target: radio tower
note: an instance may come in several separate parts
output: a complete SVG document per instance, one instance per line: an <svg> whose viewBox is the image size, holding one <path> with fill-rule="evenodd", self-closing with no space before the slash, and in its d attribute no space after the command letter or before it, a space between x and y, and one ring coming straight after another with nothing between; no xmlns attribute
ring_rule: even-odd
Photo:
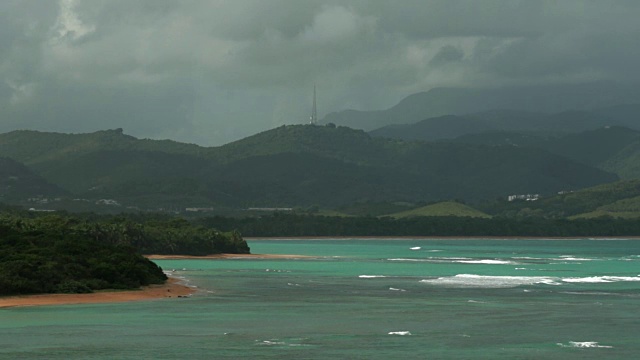
<svg viewBox="0 0 640 360"><path fill-rule="evenodd" d="M317 117L316 98L316 86L314 83L313 100L313 105L309 124L314 125L318 124L317 123Z"/></svg>

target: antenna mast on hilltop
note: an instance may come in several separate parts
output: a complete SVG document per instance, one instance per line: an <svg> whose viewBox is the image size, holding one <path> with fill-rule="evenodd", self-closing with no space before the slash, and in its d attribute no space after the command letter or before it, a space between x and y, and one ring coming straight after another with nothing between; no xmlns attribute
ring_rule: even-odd
<svg viewBox="0 0 640 360"><path fill-rule="evenodd" d="M313 104L312 111L309 124L313 125L317 124L317 116L316 97L316 86L314 83L313 100Z"/></svg>

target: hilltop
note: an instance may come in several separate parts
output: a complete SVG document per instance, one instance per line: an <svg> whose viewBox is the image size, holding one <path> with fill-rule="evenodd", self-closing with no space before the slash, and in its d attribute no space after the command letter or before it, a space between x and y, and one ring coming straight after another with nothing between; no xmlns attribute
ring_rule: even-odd
<svg viewBox="0 0 640 360"><path fill-rule="evenodd" d="M220 147L208 148L168 141L137 139L118 130L102 131L89 134L61 134L24 131L0 134L0 155L22 162L36 174L73 195L85 199L112 199L123 206L138 208L236 207L317 207L330 208L358 202L402 201L413 203L461 199L474 202L501 197L514 193L533 193L548 194L567 189L577 189L617 180L616 175L540 149L458 143L431 143L375 138L362 131L344 127L291 125L279 127Z"/></svg>
<svg viewBox="0 0 640 360"><path fill-rule="evenodd" d="M433 204L413 209L387 215L393 218L427 217L438 216L472 217L481 218L490 218L491 216L478 210L464 204L450 201Z"/></svg>
<svg viewBox="0 0 640 360"><path fill-rule="evenodd" d="M595 110L594 117L607 116L621 126L629 126L618 121L628 119L630 114L637 114L638 106L624 104L640 104L640 84L634 83L629 84L596 82L588 84L508 87L496 89L442 88L435 88L428 91L409 95L390 108L376 111L346 110L327 114L321 123L332 123L370 131L387 125L410 124L426 119L449 115L463 115L490 112L496 109L513 110L525 114L531 112L543 115L567 112L577 115L582 112L590 112L596 109L613 108L609 111ZM540 115L529 119L528 126L534 126ZM576 131L587 129L583 128Z"/></svg>
<svg viewBox="0 0 640 360"><path fill-rule="evenodd" d="M450 115L428 118L412 123L387 125L370 131L371 136L406 140L441 141L456 141L460 139L468 141L491 140L490 134L503 134L509 137L514 136L519 137L523 136L545 138L556 138L570 134L612 127L619 127L628 128L634 131L640 130L640 105L622 105L612 107L597 109L590 111L567 111L550 114L537 112L497 109L476 113L461 115ZM499 139L493 138L494 144Z"/></svg>
<svg viewBox="0 0 640 360"><path fill-rule="evenodd" d="M604 216L636 217L640 217L640 212L636 212L637 201L640 196L640 179L633 179L604 184L575 191L563 192L554 196L545 197L535 201L516 201L508 202L504 200L482 206L480 209L490 214L506 217L535 217L558 218L584 218Z"/></svg>

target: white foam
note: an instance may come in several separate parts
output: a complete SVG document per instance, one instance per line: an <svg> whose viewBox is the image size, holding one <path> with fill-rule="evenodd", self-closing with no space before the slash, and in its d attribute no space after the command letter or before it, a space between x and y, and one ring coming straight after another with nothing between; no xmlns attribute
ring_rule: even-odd
<svg viewBox="0 0 640 360"><path fill-rule="evenodd" d="M411 247L410 250L415 250L413 251L417 250L420 250L422 248L420 247Z"/></svg>
<svg viewBox="0 0 640 360"><path fill-rule="evenodd" d="M412 335L410 331L391 331L393 332L389 332L388 335L399 335L401 336Z"/></svg>
<svg viewBox="0 0 640 360"><path fill-rule="evenodd" d="M563 278L561 281L571 283L601 283L622 282L627 282L640 281L640 276L632 277L608 276L596 276L592 277L572 278Z"/></svg>
<svg viewBox="0 0 640 360"><path fill-rule="evenodd" d="M386 260L391 261L398 261L417 262L424 262L433 261L429 259L425 259L407 258L391 258Z"/></svg>
<svg viewBox="0 0 640 360"><path fill-rule="evenodd" d="M470 258L460 257L430 257L428 258L390 258L386 260L391 261L405 261L426 262L456 262L464 260L474 260Z"/></svg>
<svg viewBox="0 0 640 360"><path fill-rule="evenodd" d="M613 346L599 345L599 343L590 341L586 342L581 342L569 341L569 343L567 344L558 343L556 344L562 347L583 348L613 348Z"/></svg>
<svg viewBox="0 0 640 360"><path fill-rule="evenodd" d="M458 275L446 277L441 277L433 279L425 279L420 281L423 283L453 287L468 287L491 288L507 288L525 285L543 284L552 285L561 285L556 280L558 278L537 276L490 276L471 274L458 274Z"/></svg>
<svg viewBox="0 0 640 360"><path fill-rule="evenodd" d="M559 257L561 258L559 259L551 259L553 260L557 260L574 261L592 261L595 259L586 258L582 258L576 257L572 255L563 255Z"/></svg>
<svg viewBox="0 0 640 360"><path fill-rule="evenodd" d="M403 289L390 287L389 290L393 291L397 291L404 292L407 290Z"/></svg>
<svg viewBox="0 0 640 360"><path fill-rule="evenodd" d="M357 277L362 278L385 278L388 276L380 275L360 275Z"/></svg>
<svg viewBox="0 0 640 360"><path fill-rule="evenodd" d="M265 340L256 344L259 345L268 346L281 345L286 345L285 342L279 341L275 341Z"/></svg>
<svg viewBox="0 0 640 360"><path fill-rule="evenodd" d="M500 260L484 259L482 260L459 260L453 261L458 263L473 264L481 264L498 265L502 265L507 264L514 265L519 264L511 261Z"/></svg>

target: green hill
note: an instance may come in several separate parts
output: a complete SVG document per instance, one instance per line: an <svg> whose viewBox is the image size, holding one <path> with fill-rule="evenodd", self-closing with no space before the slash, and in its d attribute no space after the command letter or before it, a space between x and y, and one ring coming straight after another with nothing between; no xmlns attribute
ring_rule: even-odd
<svg viewBox="0 0 640 360"><path fill-rule="evenodd" d="M457 202L450 201L446 202L442 202L425 206L410 210L387 215L393 218L401 218L427 216L452 216L467 217L490 218L491 216L469 206Z"/></svg>
<svg viewBox="0 0 640 360"><path fill-rule="evenodd" d="M36 164L59 160L68 160L78 156L97 151L147 151L180 154L198 155L206 152L206 148L191 144L181 143L169 140L158 140L140 139L124 134L122 129L115 129L83 134L73 134L55 133L23 130L0 134L0 154L28 165Z"/></svg>
<svg viewBox="0 0 640 360"><path fill-rule="evenodd" d="M540 216L558 218L589 217L598 216L598 214L606 215L605 212L635 212L635 204L640 194L640 179L626 180L597 186L544 198L532 202L516 201L510 202L502 201L496 204L482 207L481 209L489 214L509 217L520 216Z"/></svg>
<svg viewBox="0 0 640 360"><path fill-rule="evenodd" d="M548 140L537 145L546 150L589 165L600 166L614 157L630 145L640 141L640 131L622 127L615 127L606 126L598 129L570 135Z"/></svg>
<svg viewBox="0 0 640 360"><path fill-rule="evenodd" d="M541 149L570 159L614 173L625 179L640 178L640 131L618 126L605 126L594 130L590 130L574 134L549 136L549 134L537 133L497 132L490 132L478 134L470 134L459 137L451 141L458 143L493 145L509 145L521 147L528 147Z"/></svg>
<svg viewBox="0 0 640 360"><path fill-rule="evenodd" d="M373 138L365 132L344 127L293 125L279 127L220 147L206 148L169 141L141 140L125 135L119 130L73 135L21 131L0 135L0 155L24 161L35 173L75 195L88 199L115 199L127 206L175 208L216 206L241 207L335 207L357 202L407 202L412 203L456 199L475 201L505 196L514 193L552 193L565 189L577 189L617 180L615 175L537 149L450 143L430 143Z"/></svg>
<svg viewBox="0 0 640 360"><path fill-rule="evenodd" d="M598 207L593 211L572 216L571 219L588 218L593 218L605 216L620 218L640 218L640 196L633 197L622 199L609 204Z"/></svg>
<svg viewBox="0 0 640 360"><path fill-rule="evenodd" d="M640 138L637 138L635 141L627 145L617 153L602 163L601 163L599 167L607 171L614 172L624 179L629 179L640 178Z"/></svg>
<svg viewBox="0 0 640 360"><path fill-rule="evenodd" d="M327 114L321 122L343 125L368 131L392 124L410 124L426 119L446 115L462 115L482 112L494 109L507 109L548 113L555 113L571 110L607 109L606 114L612 114L611 119L628 118L637 108L605 108L621 104L639 104L640 98L637 83L614 83L594 82L589 84L511 87L491 89L445 88L435 88L428 91L409 95L391 108L377 111L366 111L348 110ZM627 126L621 123L616 124Z"/></svg>
<svg viewBox="0 0 640 360"><path fill-rule="evenodd" d="M0 157L0 201L9 201L34 197L45 197L66 195L65 191L49 182L40 176L34 173L24 165L14 160L6 158Z"/></svg>
<svg viewBox="0 0 640 360"><path fill-rule="evenodd" d="M369 134L374 137L380 137L410 140L417 140L430 141L442 139L452 139L463 135L487 132L495 129L489 125L482 122L459 116L447 115L441 117L431 118L409 125L390 125L370 131Z"/></svg>
<svg viewBox="0 0 640 360"><path fill-rule="evenodd" d="M478 133L463 135L449 141L457 143L461 143L492 146L507 146L530 147L535 147L553 137L546 133L528 132L500 131L494 131L490 132Z"/></svg>
<svg viewBox="0 0 640 360"><path fill-rule="evenodd" d="M529 135L553 139L569 134L584 132L605 128L626 128L633 133L640 129L640 124L637 120L640 115L640 105L626 105L587 111L567 111L551 114L523 111L498 109L456 116L451 115L429 118L413 123L389 125L370 131L371 136L397 139L430 141L439 140L454 140L458 142L494 144L508 143L516 145L530 145ZM586 134L573 139L567 137L567 141L578 142L574 144L545 144L549 146L556 145L559 151L577 149L586 138ZM618 134L611 134L607 135L596 133L591 136L599 140L611 139ZM486 136L485 133L495 133L491 136ZM500 137L506 138L500 141Z"/></svg>

